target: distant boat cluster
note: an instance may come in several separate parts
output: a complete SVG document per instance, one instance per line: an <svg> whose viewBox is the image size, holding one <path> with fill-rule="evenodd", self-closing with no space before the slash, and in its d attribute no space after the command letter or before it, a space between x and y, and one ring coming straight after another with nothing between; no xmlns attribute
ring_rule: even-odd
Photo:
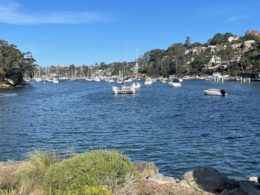
<svg viewBox="0 0 260 195"><path fill-rule="evenodd" d="M79 80L84 80L88 82L107 82L113 84L112 89L112 93L116 95L123 94L135 94L142 86L141 81L142 79L145 86L149 86L158 81L169 86L174 88L178 88L182 87L183 80L204 80L216 82L233 81L238 81L242 83L251 83L251 77L230 77L226 75L221 75L218 71L209 76L202 76L198 77L185 76L181 78L174 75L169 76L169 78L159 77L160 78L143 77L145 78L139 77L129 77L125 78L121 76L111 76L113 77L100 76L80 78L72 77L71 78L67 77L56 78L42 77L36 77L31 80L38 82L59 84L59 81L64 80L74 81ZM205 95L216 96L226 96L227 94L226 90L222 89L208 89L203 91ZM252 80L255 81L260 81L260 75ZM31 79L27 79L28 83Z"/></svg>

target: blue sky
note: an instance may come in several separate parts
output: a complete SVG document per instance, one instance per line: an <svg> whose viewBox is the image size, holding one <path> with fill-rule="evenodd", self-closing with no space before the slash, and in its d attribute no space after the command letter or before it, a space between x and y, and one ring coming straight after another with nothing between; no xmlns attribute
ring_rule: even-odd
<svg viewBox="0 0 260 195"><path fill-rule="evenodd" d="M136 47L138 47L140 55L151 49L158 48L165 49L172 44L178 42L184 42L186 36L190 36L193 42L197 41L205 42L217 32L231 32L242 36L246 30L251 29L260 30L260 0L220 0L216 1L202 0L107 0L0 0L0 39L4 39L11 43L16 45L23 51L31 51L39 64L44 66L48 65L71 64L81 65L82 64L90 65L94 63L120 61L121 57L121 53L123 53L123 59L128 61L134 60L136 53Z"/></svg>

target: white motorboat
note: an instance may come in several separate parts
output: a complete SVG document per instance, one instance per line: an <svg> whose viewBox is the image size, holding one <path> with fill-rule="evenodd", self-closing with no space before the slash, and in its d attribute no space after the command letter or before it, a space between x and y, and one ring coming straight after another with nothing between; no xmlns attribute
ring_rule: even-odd
<svg viewBox="0 0 260 195"><path fill-rule="evenodd" d="M181 87L181 83L179 79L173 79L173 81L168 82L168 85L176 88L179 87Z"/></svg>
<svg viewBox="0 0 260 195"><path fill-rule="evenodd" d="M130 78L127 78L123 80L125 81L123 82L128 83L134 81Z"/></svg>
<svg viewBox="0 0 260 195"><path fill-rule="evenodd" d="M218 89L206 89L208 90L204 90L204 94L206 95L215 96L226 96L227 94L227 92L225 90L221 89L222 90Z"/></svg>
<svg viewBox="0 0 260 195"><path fill-rule="evenodd" d="M52 81L54 84L58 84L59 82L60 81L56 78L53 78Z"/></svg>
<svg viewBox="0 0 260 195"><path fill-rule="evenodd" d="M112 87L112 91L115 95L120 94L135 94L136 90L132 85L131 87L124 85L120 86L114 86Z"/></svg>
<svg viewBox="0 0 260 195"><path fill-rule="evenodd" d="M167 82L167 78L163 78L159 79L161 82L162 83L166 84L165 83Z"/></svg>
<svg viewBox="0 0 260 195"><path fill-rule="evenodd" d="M102 80L98 77L95 77L93 80L96 82L100 82Z"/></svg>
<svg viewBox="0 0 260 195"><path fill-rule="evenodd" d="M150 78L149 78L145 80L144 84L147 85L152 85L153 84L153 80Z"/></svg>
<svg viewBox="0 0 260 195"><path fill-rule="evenodd" d="M139 89L141 86L141 84L137 82L134 82L132 85L132 87L136 88L134 89Z"/></svg>

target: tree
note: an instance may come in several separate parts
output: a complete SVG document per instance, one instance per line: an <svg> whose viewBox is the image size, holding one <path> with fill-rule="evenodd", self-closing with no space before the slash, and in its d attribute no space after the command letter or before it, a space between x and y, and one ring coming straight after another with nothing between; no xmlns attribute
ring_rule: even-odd
<svg viewBox="0 0 260 195"><path fill-rule="evenodd" d="M224 33L226 34L217 33L217 35L216 33L212 39L209 39L208 43L212 45L222 44L230 42L228 40L229 37L234 36L232 33Z"/></svg>
<svg viewBox="0 0 260 195"><path fill-rule="evenodd" d="M17 47L18 46L11 44L10 46L7 41L3 40L0 40L0 82L4 82L7 79L12 79L15 85L26 83L24 81L24 76L28 76L32 77L33 75L34 67L36 66L35 62L36 62L34 58L32 56L31 52L22 53Z"/></svg>
<svg viewBox="0 0 260 195"><path fill-rule="evenodd" d="M190 48L191 44L191 38L188 36L186 36L186 39L184 45L186 48Z"/></svg>

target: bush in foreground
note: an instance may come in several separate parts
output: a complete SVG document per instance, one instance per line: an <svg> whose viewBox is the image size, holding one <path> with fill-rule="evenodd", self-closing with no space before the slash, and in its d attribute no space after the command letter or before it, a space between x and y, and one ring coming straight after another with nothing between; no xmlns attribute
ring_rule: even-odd
<svg viewBox="0 0 260 195"><path fill-rule="evenodd" d="M16 185L17 190L22 194L29 194L33 192L37 191L38 195L43 189L42 188L42 184L44 180L45 173L46 173L50 166L58 161L57 155L55 153L47 152L41 150L37 150L29 155L29 159L19 165L15 173L13 184L14 182Z"/></svg>
<svg viewBox="0 0 260 195"><path fill-rule="evenodd" d="M52 165L45 175L44 184L45 191L48 193L55 194L60 190L65 191L77 191L81 194L92 194L85 191L86 189L90 190L92 186L101 186L105 188L114 194L125 186L125 183L129 175L134 175L134 167L132 162L124 155L115 151L101 150L96 150L85 153L76 155L73 157L56 164Z"/></svg>

